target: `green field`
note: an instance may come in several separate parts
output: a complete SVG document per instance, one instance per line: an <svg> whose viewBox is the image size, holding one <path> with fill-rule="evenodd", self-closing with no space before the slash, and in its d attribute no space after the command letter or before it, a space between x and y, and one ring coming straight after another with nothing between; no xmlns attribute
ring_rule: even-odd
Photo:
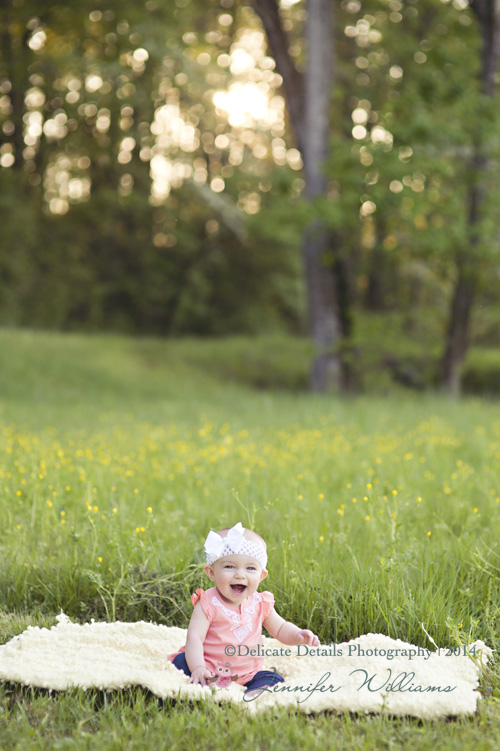
<svg viewBox="0 0 500 751"><path fill-rule="evenodd" d="M280 615L316 632L322 642L343 641L371 631L430 647L422 625L440 645L467 643L479 638L498 650L500 623L500 414L497 403L470 399L456 404L433 395L350 398L317 397L295 391L257 390L243 384L246 356L253 369L262 367L262 383L269 384L268 360L277 363L272 341L230 340L214 342L143 340L0 331L0 476L2 524L0 546L0 624L2 643L32 624L51 626L61 609L74 619L145 620L186 627L191 613L190 592L204 582L202 546L207 530L241 521L263 535L269 547L269 575L265 587L274 592ZM138 689L117 694L75 691L58 696L10 685L0 688L0 749L181 749L195 742L203 749L223 749L230 743L242 749L301 748L496 748L500 721L495 670L481 684L486 697L474 719L430 723L384 717L279 715L248 719L235 708L165 703ZM307 366L302 343L295 352L303 371Z"/></svg>

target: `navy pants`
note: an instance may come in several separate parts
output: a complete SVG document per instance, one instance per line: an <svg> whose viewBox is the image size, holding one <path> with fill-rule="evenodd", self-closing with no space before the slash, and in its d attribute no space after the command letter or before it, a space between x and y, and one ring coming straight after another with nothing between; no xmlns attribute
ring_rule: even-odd
<svg viewBox="0 0 500 751"><path fill-rule="evenodd" d="M268 686L271 686L284 681L283 677L279 674L273 671L262 670L257 672L250 681L244 684L246 690L245 693ZM175 657L172 663L175 667L183 672L188 676L191 676L191 671L189 670L184 651Z"/></svg>

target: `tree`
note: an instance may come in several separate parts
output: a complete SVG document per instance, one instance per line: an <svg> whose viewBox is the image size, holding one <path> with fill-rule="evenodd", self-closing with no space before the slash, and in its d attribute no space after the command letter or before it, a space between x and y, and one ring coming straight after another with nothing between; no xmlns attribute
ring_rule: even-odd
<svg viewBox="0 0 500 751"><path fill-rule="evenodd" d="M480 118L475 129L474 146L471 167L471 178L467 199L468 247L458 254L456 262L457 274L449 317L445 349L442 362L442 378L444 387L453 397L460 393L460 369L467 352L471 313L479 279L478 263L481 241L481 223L484 216L487 172L489 168L491 144L487 136L489 130L487 126L488 110L487 100L493 99L495 93L500 41L500 10L497 0L472 0L471 8L477 19L482 43L480 68L478 80L480 93L483 98L479 112L486 110L486 117L482 122Z"/></svg>
<svg viewBox="0 0 500 751"><path fill-rule="evenodd" d="M321 197L326 197L328 181L326 169L329 153L330 129L330 105L332 93L334 67L333 52L333 6L331 0L308 0L305 30L307 57L304 77L298 72L290 56L287 36L281 21L277 0L253 0L252 5L261 20L267 35L269 46L283 80L283 86L296 142L304 161L305 197L311 203ZM320 217L310 221L303 235L303 256L307 290L310 328L315 350L310 382L313 391L324 392L330 383L337 387L344 386L342 362L339 346L345 333L339 301L339 289L335 266L339 241L338 235L331 232Z"/></svg>

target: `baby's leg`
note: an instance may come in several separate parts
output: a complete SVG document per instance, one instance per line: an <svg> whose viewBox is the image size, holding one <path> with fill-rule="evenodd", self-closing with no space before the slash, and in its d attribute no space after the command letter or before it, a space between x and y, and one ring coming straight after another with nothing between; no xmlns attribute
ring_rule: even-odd
<svg viewBox="0 0 500 751"><path fill-rule="evenodd" d="M172 663L175 667L183 672L188 676L191 676L191 672L187 664L185 653L181 652L173 659Z"/></svg>
<svg viewBox="0 0 500 751"><path fill-rule="evenodd" d="M274 670L272 671L264 670L256 673L254 677L244 685L246 689L245 694L246 698L253 697L257 697L264 689L268 687L284 681L283 677Z"/></svg>

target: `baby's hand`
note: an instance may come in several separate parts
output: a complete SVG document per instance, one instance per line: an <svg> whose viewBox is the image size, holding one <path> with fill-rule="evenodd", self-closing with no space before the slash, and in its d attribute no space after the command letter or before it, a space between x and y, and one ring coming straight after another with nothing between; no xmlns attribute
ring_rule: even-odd
<svg viewBox="0 0 500 751"><path fill-rule="evenodd" d="M207 680L212 677L212 673L204 666L199 666L193 671L190 678L189 683L196 684L207 685Z"/></svg>
<svg viewBox="0 0 500 751"><path fill-rule="evenodd" d="M311 631L307 629L301 629L299 638L302 638L300 643L304 643L310 646L319 646L320 642L318 637Z"/></svg>

